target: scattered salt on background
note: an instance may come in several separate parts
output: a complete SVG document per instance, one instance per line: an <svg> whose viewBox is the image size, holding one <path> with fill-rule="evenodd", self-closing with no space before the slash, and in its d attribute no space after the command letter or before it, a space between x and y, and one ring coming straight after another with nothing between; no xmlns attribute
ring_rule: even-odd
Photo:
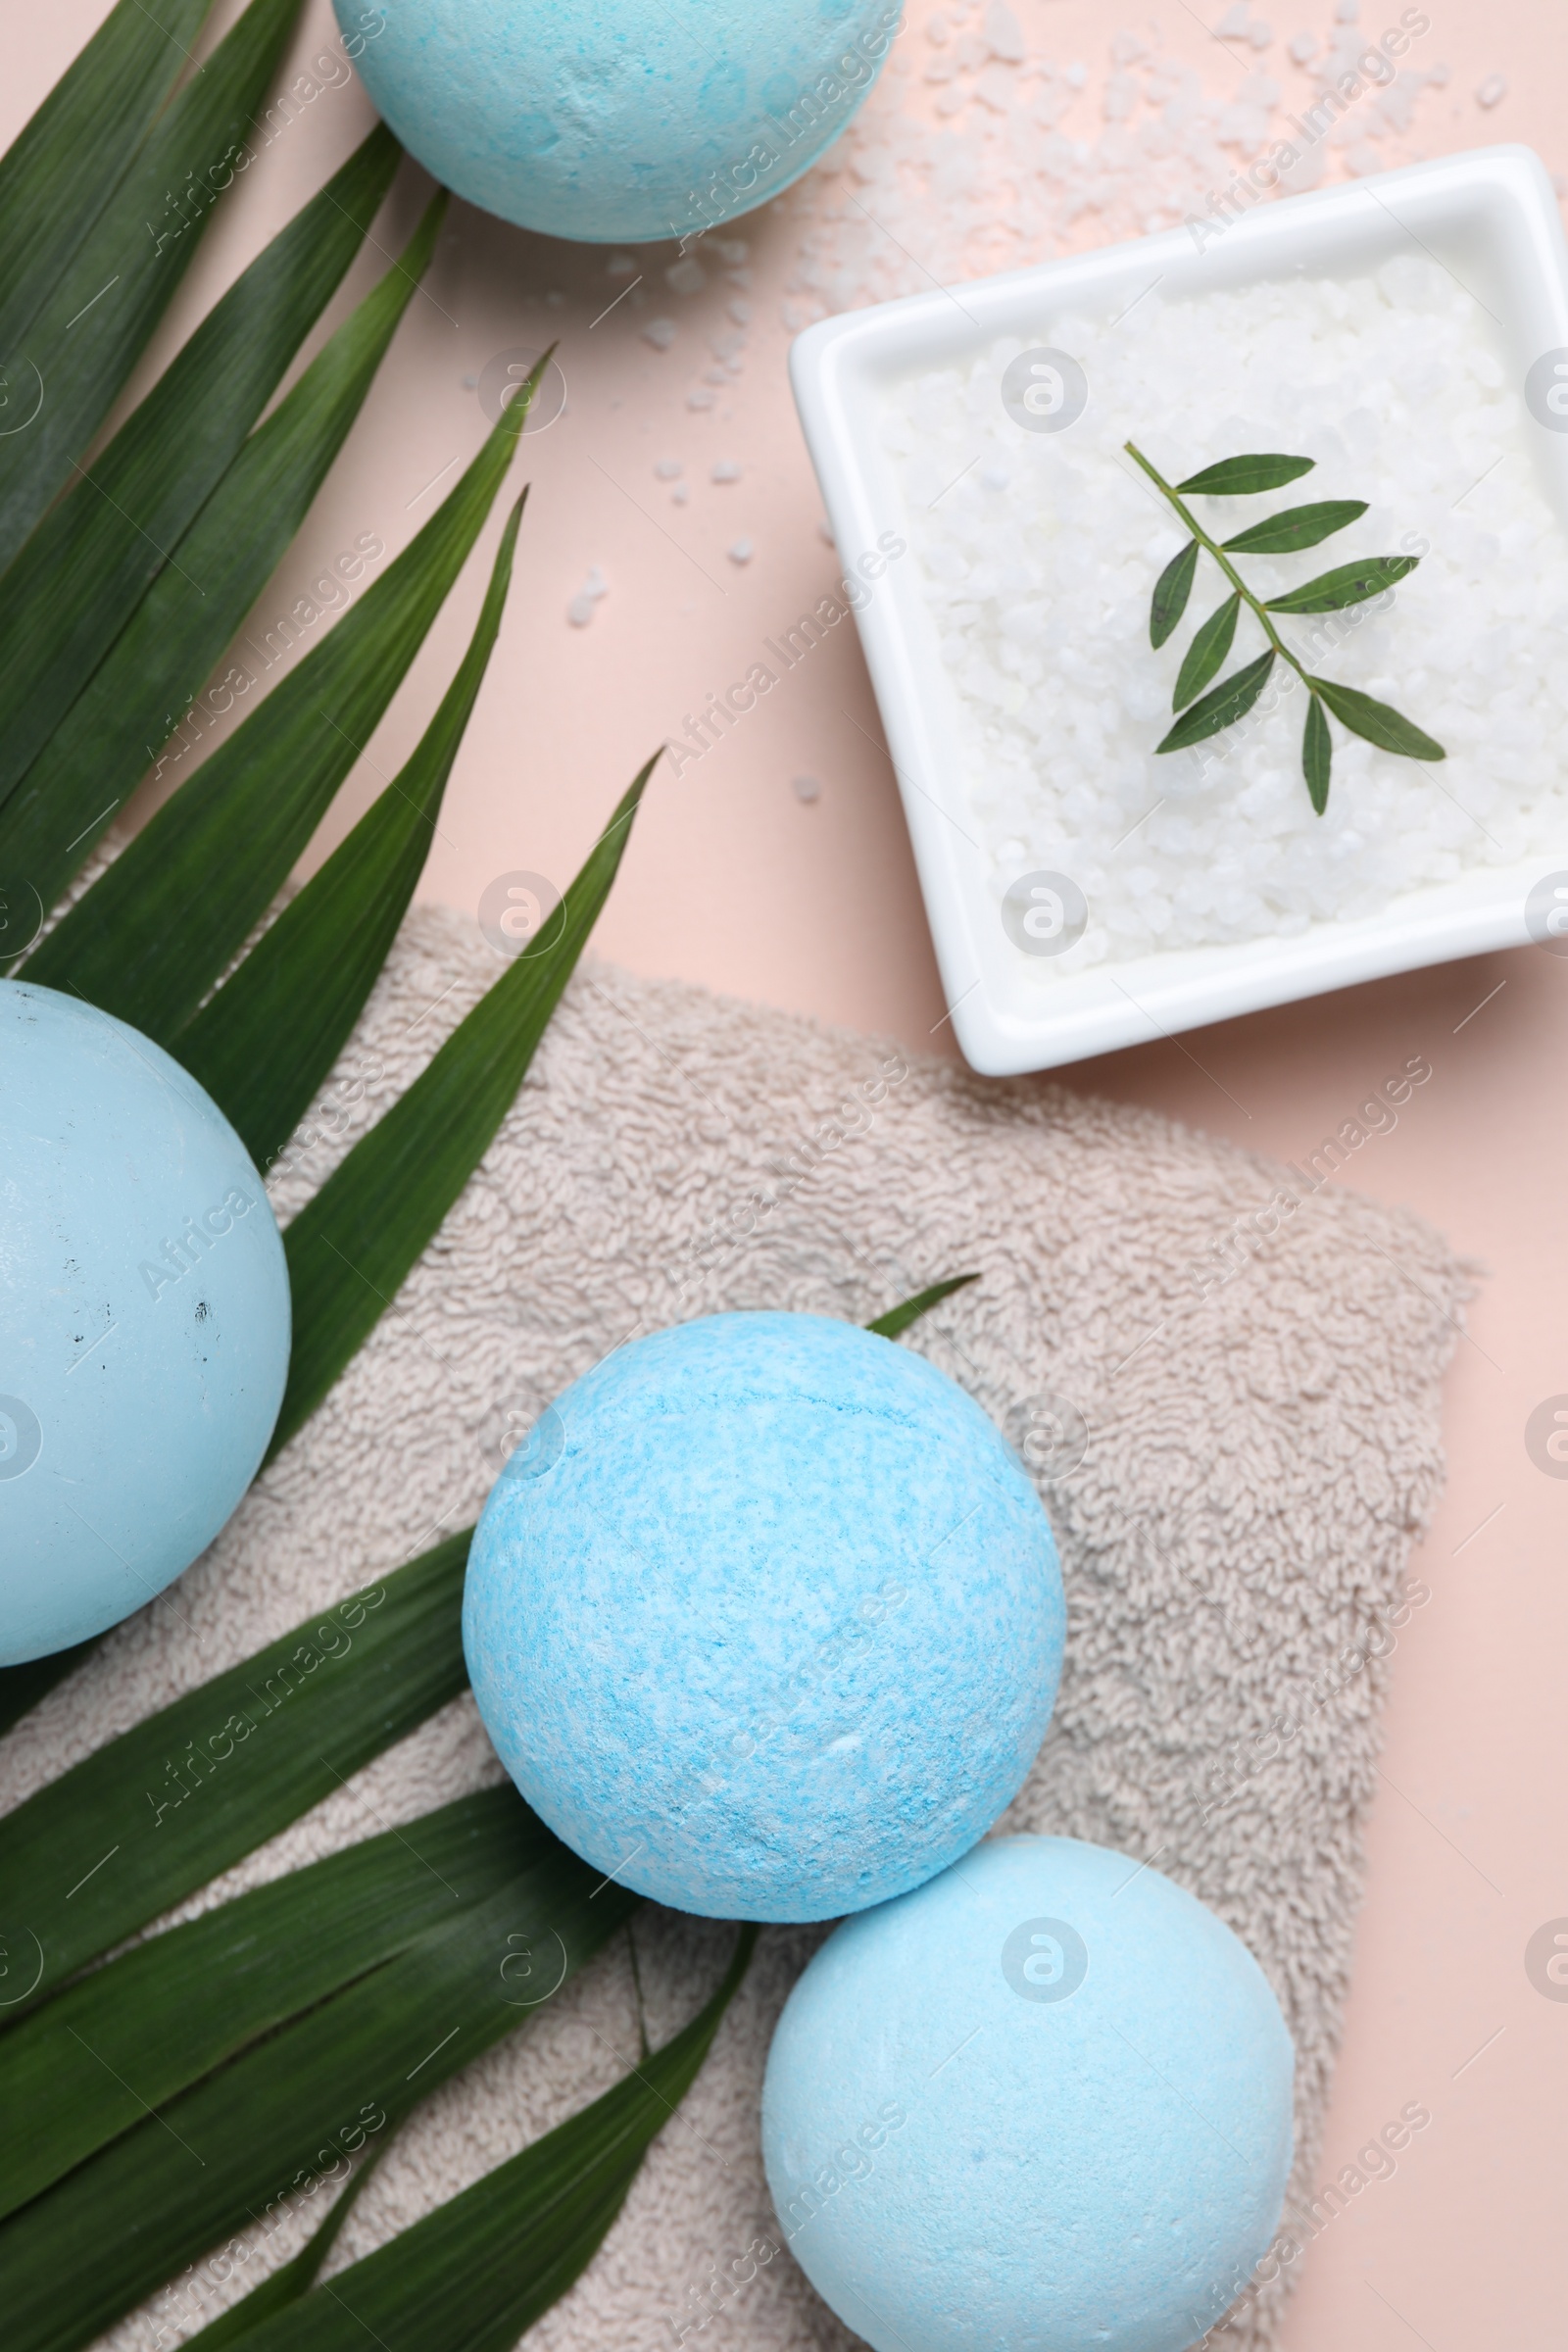
<svg viewBox="0 0 1568 2352"><path fill-rule="evenodd" d="M1004 410L998 379L1021 341L997 341L967 364L909 379L890 398L881 432L908 501L908 528L955 694L964 791L999 899L1016 876L1042 867L1070 874L1090 903L1091 926L1073 950L1031 966L1046 985L1091 963L1182 947L1299 932L1314 920L1373 913L1401 892L1559 846L1568 835L1568 786L1557 750L1568 710L1568 554L1521 428L1522 409L1479 309L1435 263L1403 256L1368 278L1273 283L1168 305L1152 295L1114 327L1059 315L1038 336L1080 357L1091 385L1088 411L1060 434L1027 433ZM1448 750L1441 765L1383 755L1333 721L1334 776L1326 817L1313 814L1299 768L1305 695L1294 680L1273 710L1191 752L1156 757L1176 673L1196 626L1228 593L1206 554L1183 624L1157 655L1148 637L1153 581L1183 542L1182 525L1121 451L1130 437L1172 483L1218 459L1255 449L1313 456L1317 470L1283 493L1193 503L1216 539L1285 506L1333 497L1367 499L1369 514L1322 546L1296 557L1236 559L1253 591L1272 596L1361 555L1427 552L1385 610L1279 623L1308 666L1394 704ZM1263 649L1258 623L1244 613L1225 675Z"/></svg>
<svg viewBox="0 0 1568 2352"><path fill-rule="evenodd" d="M567 619L570 624L577 627L586 627L593 618L598 604L608 592L608 584L600 567L593 565L582 587L570 601L567 608Z"/></svg>
<svg viewBox="0 0 1568 2352"><path fill-rule="evenodd" d="M1268 23L1241 4L1224 16L1213 88L1199 70L1165 53L1152 24L1113 31L1097 123L1089 115L1087 69L1031 51L1012 9L983 0L953 0L925 19L926 43L901 37L865 104L825 159L778 201L798 225L797 260L784 287L783 323L794 331L829 315L1208 217L1210 201L1253 166L1295 151L1280 183L1287 194L1416 160L1421 98L1448 82L1435 27L1411 36L1396 64L1380 48L1377 30L1357 24L1354 0L1338 0L1323 33L1298 32L1282 55ZM1268 169L1236 201L1267 201ZM1034 22L1049 35L1051 16L1043 11Z"/></svg>

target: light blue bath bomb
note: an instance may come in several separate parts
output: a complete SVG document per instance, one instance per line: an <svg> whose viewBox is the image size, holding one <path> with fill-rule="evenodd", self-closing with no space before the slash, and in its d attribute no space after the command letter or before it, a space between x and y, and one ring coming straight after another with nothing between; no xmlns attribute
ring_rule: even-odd
<svg viewBox="0 0 1568 2352"><path fill-rule="evenodd" d="M464 1605L464 1643L479 1712L521 1793L567 1844L625 1886L677 1908L710 1916L776 1921L827 1919L905 1892L963 1854L1019 1788L1048 1725L1061 1660L1065 1608L1052 1529L1022 1467L977 1404L911 1349L832 1318L759 1311L698 1320L622 1347L558 1397L491 1493L470 1552Z"/></svg>
<svg viewBox="0 0 1568 2352"><path fill-rule="evenodd" d="M570 240L628 242L692 237L781 193L846 127L872 83L900 24L897 0L384 0L374 8L334 0L346 46L377 108L400 140L436 177L469 202L519 225Z"/></svg>
<svg viewBox="0 0 1568 2352"><path fill-rule="evenodd" d="M1013 1837L992 1840L909 1895L845 1923L816 1954L789 1997L770 2048L762 2100L762 2143L769 2187L788 2243L824 2300L879 2352L1183 2352L1225 2311L1273 2238L1292 2157L1293 2046L1272 1990L1247 1948L1214 1914L1158 1873L1114 1851L1060 1838Z"/></svg>
<svg viewBox="0 0 1568 2352"><path fill-rule="evenodd" d="M31 1660L102 1632L153 1598L204 1549L230 1515L260 1464L281 1402L290 1346L290 1297L281 1242L256 1167L214 1102L166 1053L131 1028L74 998L17 980L0 982L0 1665Z"/></svg>

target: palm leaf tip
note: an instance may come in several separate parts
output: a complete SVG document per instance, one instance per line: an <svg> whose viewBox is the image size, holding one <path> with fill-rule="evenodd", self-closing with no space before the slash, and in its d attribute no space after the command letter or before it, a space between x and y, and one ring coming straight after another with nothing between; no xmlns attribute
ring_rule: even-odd
<svg viewBox="0 0 1568 2352"><path fill-rule="evenodd" d="M945 1279L919 1292L865 1325L869 1332L888 1339L895 1339L946 1298L981 1279L978 1271Z"/></svg>
<svg viewBox="0 0 1568 2352"><path fill-rule="evenodd" d="M273 1458L318 1407L397 1294L468 1182L515 1098L549 1019L579 959L619 868L633 821L662 747L635 776L577 874L568 884L547 944L511 963L376 1126L360 1139L285 1233L294 1309L293 1348L287 1388L268 1459Z"/></svg>

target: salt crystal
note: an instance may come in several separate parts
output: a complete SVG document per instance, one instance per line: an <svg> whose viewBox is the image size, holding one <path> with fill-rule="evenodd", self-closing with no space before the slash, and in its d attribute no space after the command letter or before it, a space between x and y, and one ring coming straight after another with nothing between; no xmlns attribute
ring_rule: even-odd
<svg viewBox="0 0 1568 2352"><path fill-rule="evenodd" d="M664 280L679 295L689 295L702 291L707 282L707 274L695 255L687 255L664 270Z"/></svg>
<svg viewBox="0 0 1568 2352"><path fill-rule="evenodd" d="M632 255L617 252L612 255L607 263L605 273L612 280L635 277L638 273L638 264Z"/></svg>
<svg viewBox="0 0 1568 2352"><path fill-rule="evenodd" d="M754 549L752 541L748 538L742 537L733 542L727 550L729 560L738 565L744 565L752 560Z"/></svg>
<svg viewBox="0 0 1568 2352"><path fill-rule="evenodd" d="M1319 44L1315 35L1308 31L1302 31L1294 36L1289 44L1289 54L1296 63L1305 66L1317 53Z"/></svg>
<svg viewBox="0 0 1568 2352"><path fill-rule="evenodd" d="M657 477L662 480L674 480L684 472L683 462L672 458L665 458L657 461L654 469Z"/></svg>
<svg viewBox="0 0 1568 2352"><path fill-rule="evenodd" d="M751 321L753 315L752 304L738 296L729 301L726 307L729 316L738 325L745 325Z"/></svg>
<svg viewBox="0 0 1568 2352"><path fill-rule="evenodd" d="M1479 104L1486 109L1494 108L1507 93L1508 84L1505 76L1499 73L1494 73L1484 79L1477 89L1475 94Z"/></svg>
<svg viewBox="0 0 1568 2352"><path fill-rule="evenodd" d="M746 263L749 257L749 244L745 239L727 238L715 240L715 249L721 261L730 268L737 268Z"/></svg>
<svg viewBox="0 0 1568 2352"><path fill-rule="evenodd" d="M792 777L792 789L798 801L804 804L812 804L820 798L822 788L819 779L810 774L800 774Z"/></svg>
<svg viewBox="0 0 1568 2352"><path fill-rule="evenodd" d="M993 56L1005 62L1021 63L1026 55L1024 40L1017 18L1006 0L990 0L983 21L983 37Z"/></svg>
<svg viewBox="0 0 1568 2352"><path fill-rule="evenodd" d="M689 410L696 411L711 410L714 405L714 393L710 390L698 386L688 391L686 398L686 405Z"/></svg>
<svg viewBox="0 0 1568 2352"><path fill-rule="evenodd" d="M682 507L688 503L690 494L689 487L686 483L680 482L671 493L671 502Z"/></svg>
<svg viewBox="0 0 1568 2352"><path fill-rule="evenodd" d="M1274 36L1271 26L1261 21L1254 21L1248 25L1247 36L1250 43L1255 50L1261 51L1270 45Z"/></svg>
<svg viewBox="0 0 1568 2352"><path fill-rule="evenodd" d="M742 469L739 464L731 460L720 460L713 464L710 470L710 479L715 483L734 483L742 478Z"/></svg>
<svg viewBox="0 0 1568 2352"><path fill-rule="evenodd" d="M1359 0L1337 0L1335 15L1336 21L1342 24L1356 24L1359 17Z"/></svg>
<svg viewBox="0 0 1568 2352"><path fill-rule="evenodd" d="M1081 90L1086 87L1089 77L1087 66L1080 62L1075 62L1066 69L1064 78L1074 90Z"/></svg>
<svg viewBox="0 0 1568 2352"><path fill-rule="evenodd" d="M583 628L591 622L598 603L608 593L608 584L599 566L594 564L590 569L583 586L568 604L566 616L570 625Z"/></svg>
<svg viewBox="0 0 1568 2352"><path fill-rule="evenodd" d="M641 330L644 339L660 351L667 350L675 339L676 331L675 321L662 318L650 320Z"/></svg>
<svg viewBox="0 0 1568 2352"><path fill-rule="evenodd" d="M1214 29L1219 38L1243 38L1247 37L1250 10L1247 0L1236 0Z"/></svg>

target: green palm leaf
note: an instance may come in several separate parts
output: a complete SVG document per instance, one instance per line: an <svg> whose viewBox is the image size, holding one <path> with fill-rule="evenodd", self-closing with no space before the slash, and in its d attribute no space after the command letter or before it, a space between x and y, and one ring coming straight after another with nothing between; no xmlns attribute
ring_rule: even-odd
<svg viewBox="0 0 1568 2352"><path fill-rule="evenodd" d="M449 691L412 759L179 1040L179 1058L225 1111L260 1167L266 1167L291 1135L353 1028L385 960L424 864L445 788L495 644L508 590L525 492L509 516L473 639Z"/></svg>
<svg viewBox="0 0 1568 2352"><path fill-rule="evenodd" d="M702 2068L719 2024L749 1966L759 1931L743 1927L730 1968L715 1993L690 2024L605 2095L415 2225L281 2313L221 2341L237 2341L245 2352L359 2352L373 2340L395 2352L507 2352L590 2262L624 2200L650 2143L666 2123ZM193 2340L210 2352L206 2331Z"/></svg>
<svg viewBox="0 0 1568 2352"><path fill-rule="evenodd" d="M336 625L166 805L39 947L25 968L29 979L78 994L164 1044L172 1044L270 906L389 704L473 545L514 454L538 369L525 391L506 411L460 481L417 535Z"/></svg>
<svg viewBox="0 0 1568 2352"><path fill-rule="evenodd" d="M553 1993L622 1926L641 1900L551 1839L549 1850L483 1903L460 1910L393 1957L256 2043L127 2131L0 2225L0 2274L6 2280L6 2352L74 2352L201 2253L340 2162L517 2026L544 1995L519 1994L503 1968L517 1957L556 1960Z"/></svg>
<svg viewBox="0 0 1568 2352"><path fill-rule="evenodd" d="M186 51L209 11L212 0L162 0L157 23L136 0L120 0L0 161L0 360L22 352L30 322L79 247L162 109L183 66Z"/></svg>
<svg viewBox="0 0 1568 2352"><path fill-rule="evenodd" d="M981 1279L977 1272L943 1280L907 1299L867 1324L865 1329L889 1339L895 1339L948 1297Z"/></svg>
<svg viewBox="0 0 1568 2352"><path fill-rule="evenodd" d="M0 1887L5 1888L10 1998L0 2017L12 2025L50 1990L294 1821L467 1687L460 1634L462 1583L471 1530L465 1530L178 1698L90 1754L0 1820ZM176 1803L172 1779L192 1792Z"/></svg>
<svg viewBox="0 0 1568 2352"><path fill-rule="evenodd" d="M402 149L379 125L330 182L273 239L226 292L69 496L45 518L0 582L0 639L8 654L0 690L0 800L5 799L64 715L238 451L294 354L351 264L389 187ZM206 584L176 553L188 591L200 601Z"/></svg>
<svg viewBox="0 0 1568 2352"><path fill-rule="evenodd" d="M516 959L459 1025L416 1081L372 1130L361 1139L284 1233L294 1306L293 1348L285 1396L268 1458L272 1458L315 1411L380 1318L458 1199L517 1093L543 1031L596 922L613 880L658 753L637 775L565 895L548 942Z"/></svg>
<svg viewBox="0 0 1568 2352"><path fill-rule="evenodd" d="M286 551L350 428L433 250L447 199L438 192L401 258L335 333L270 417L250 436L144 596L100 666L0 812L0 874L26 878L43 908L54 906L145 771L169 722L202 687ZM225 690L231 697L246 670L233 672Z"/></svg>
<svg viewBox="0 0 1568 2352"><path fill-rule="evenodd" d="M392 2141L383 2138L360 2165L301 2252L267 2277L240 2301L222 2312L185 2342L199 2342L203 2352L218 2352L240 2339L261 2322L296 2303L315 2283L335 2239Z"/></svg>
<svg viewBox="0 0 1568 2352"><path fill-rule="evenodd" d="M225 173L230 177L299 12L300 0L252 0L244 16L164 112L74 255L55 278L21 346L6 355L15 369L24 363L43 382L42 405L29 428L0 440L0 565L8 563L75 468L175 291L203 234ZM185 197L184 213L172 205L172 190Z"/></svg>
<svg viewBox="0 0 1568 2352"><path fill-rule="evenodd" d="M509 1785L485 1789L275 1880L141 1944L69 1985L0 2038L0 2112L28 2119L27 2131L0 2135L0 2218L9 2214L250 2043L413 1944L421 1935L488 1899L557 1843Z"/></svg>

